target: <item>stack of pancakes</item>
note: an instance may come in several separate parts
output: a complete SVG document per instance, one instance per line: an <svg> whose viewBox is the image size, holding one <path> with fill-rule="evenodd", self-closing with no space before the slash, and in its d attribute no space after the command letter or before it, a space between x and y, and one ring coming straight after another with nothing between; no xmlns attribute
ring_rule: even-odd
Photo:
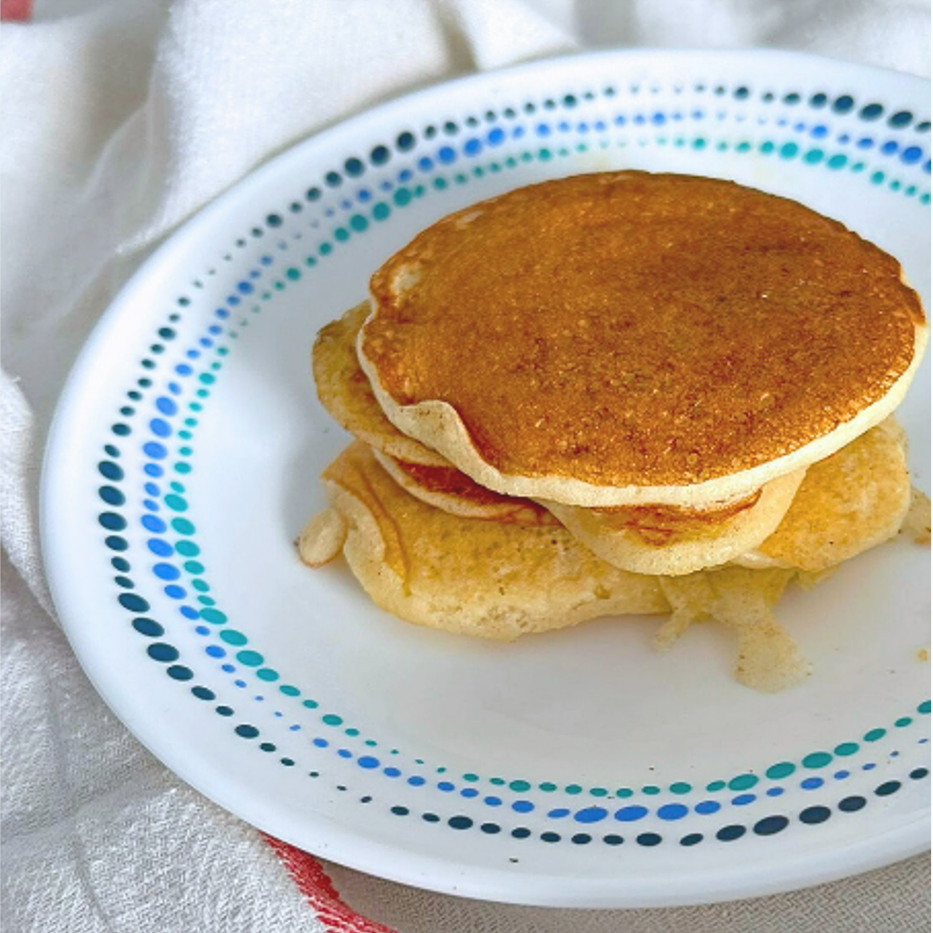
<svg viewBox="0 0 933 933"><path fill-rule="evenodd" d="M903 433L891 417L916 371L928 336L923 311L894 259L840 225L794 202L719 180L628 171L578 176L519 189L446 217L423 232L375 272L369 300L322 329L313 349L313 369L321 403L356 440L322 474L331 508L311 521L299 541L302 559L316 566L342 553L375 603L410 622L506 640L604 615L672 613L658 640L666 645L691 622L712 617L734 626L740 635L740 678L766 690L801 677L806 665L769 613L792 578L805 581L896 535L912 500Z"/></svg>

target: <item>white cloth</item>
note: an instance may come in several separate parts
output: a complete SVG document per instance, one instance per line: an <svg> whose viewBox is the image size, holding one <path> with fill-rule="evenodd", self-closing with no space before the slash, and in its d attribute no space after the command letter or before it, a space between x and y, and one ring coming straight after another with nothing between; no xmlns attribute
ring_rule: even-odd
<svg viewBox="0 0 933 933"><path fill-rule="evenodd" d="M3 568L2 693L2 889L0 923L11 933L314 931L340 928L309 906L262 835L198 796L147 754L96 697L51 618L34 532L37 464L57 395L79 347L116 290L160 237L264 159L311 132L407 90L457 74L596 45L788 47L930 75L930 10L926 0L351 0L35 0L32 23L2 26L3 306L4 379L0 385ZM403 931L705 931L917 931L929 929L929 861L922 856L874 873L808 891L728 905L645 911L564 911L494 905L422 892L330 866L337 887L355 910Z"/></svg>

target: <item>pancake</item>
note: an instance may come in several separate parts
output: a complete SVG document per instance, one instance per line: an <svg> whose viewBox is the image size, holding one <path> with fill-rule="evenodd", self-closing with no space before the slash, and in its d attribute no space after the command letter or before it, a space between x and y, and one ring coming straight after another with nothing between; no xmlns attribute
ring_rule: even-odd
<svg viewBox="0 0 933 933"><path fill-rule="evenodd" d="M374 396L368 379L359 366L355 343L359 329L370 310L369 303L365 302L347 311L340 319L327 324L319 333L312 349L312 368L319 399L324 407L339 425L359 439L385 454L412 464L440 467L450 465L444 458L404 434L387 419Z"/></svg>
<svg viewBox="0 0 933 933"><path fill-rule="evenodd" d="M626 573L596 558L560 526L523 525L461 518L430 506L407 494L379 465L366 445L355 441L325 471L322 478L335 518L316 518L299 540L300 555L316 566L342 551L355 577L378 606L409 622L453 632L509 641L521 635L565 627L599 616L669 612L656 578ZM323 528L326 547L315 538ZM345 529L345 536L332 534L334 529Z"/></svg>
<svg viewBox="0 0 933 933"><path fill-rule="evenodd" d="M745 499L718 508L692 509L676 506L625 506L587 509L540 500L575 537L601 558L618 567L637 573L678 576L725 564L763 543L778 527L790 507L806 471L802 469L773 480Z"/></svg>
<svg viewBox="0 0 933 933"><path fill-rule="evenodd" d="M734 561L748 567L793 567L818 574L896 536L907 516L911 503L911 482L906 460L906 439L902 428L891 417L836 453L810 467L781 524L758 548Z"/></svg>
<svg viewBox="0 0 933 933"><path fill-rule="evenodd" d="M545 508L532 500L505 496L478 485L462 472L451 466L429 466L410 464L374 450L375 459L397 483L410 494L424 502L451 514L467 518L492 520L509 523L540 525L558 523L556 518Z"/></svg>
<svg viewBox="0 0 933 933"><path fill-rule="evenodd" d="M380 406L400 431L437 451L483 486L507 494L588 507L653 504L694 508L744 498L771 481L827 457L888 416L905 395L926 343L927 329L919 299L902 281L898 262L841 225L791 201L720 180L630 171L572 177L520 189L451 215L428 228L382 266L371 279L372 311L357 337L358 356Z"/></svg>

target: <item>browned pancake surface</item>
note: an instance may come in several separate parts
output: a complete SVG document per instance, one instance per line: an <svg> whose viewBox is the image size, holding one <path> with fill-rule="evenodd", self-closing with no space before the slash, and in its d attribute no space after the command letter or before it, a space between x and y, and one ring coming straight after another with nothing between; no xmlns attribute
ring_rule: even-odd
<svg viewBox="0 0 933 933"><path fill-rule="evenodd" d="M747 470L807 445L885 396L911 362L923 314L917 295L901 282L898 262L844 227L794 202L726 182L687 176L627 172L581 176L524 188L450 216L424 232L380 269L370 282L377 312L363 329L360 347L389 396L400 406L438 398L456 409L482 459L505 474L567 476L600 486L688 485Z"/></svg>

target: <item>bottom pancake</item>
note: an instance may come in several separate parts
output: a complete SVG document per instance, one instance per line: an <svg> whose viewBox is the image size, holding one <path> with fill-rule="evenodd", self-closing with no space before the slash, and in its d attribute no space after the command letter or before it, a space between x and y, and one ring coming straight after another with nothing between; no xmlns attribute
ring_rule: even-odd
<svg viewBox="0 0 933 933"><path fill-rule="evenodd" d="M462 518L426 504L405 492L379 465L366 445L355 441L322 473L330 504L329 512L314 518L298 543L304 561L315 566L342 551L353 573L376 604L406 621L453 632L510 641L521 635L566 627L600 616L669 612L669 606L655 577L632 574L609 565L591 553L559 525L531 525Z"/></svg>

